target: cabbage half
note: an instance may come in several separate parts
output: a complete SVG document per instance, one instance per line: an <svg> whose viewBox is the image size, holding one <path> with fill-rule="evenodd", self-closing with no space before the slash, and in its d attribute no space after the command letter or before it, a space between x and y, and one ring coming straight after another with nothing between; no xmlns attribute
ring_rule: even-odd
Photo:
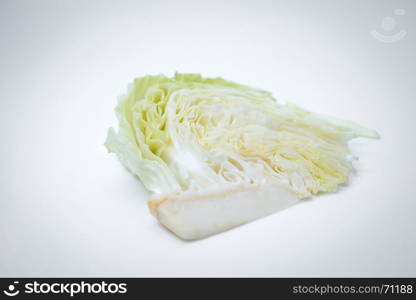
<svg viewBox="0 0 416 300"><path fill-rule="evenodd" d="M348 141L356 137L379 138L377 133L352 122L344 121L310 112L294 105L277 103L269 92L217 78L203 78L197 74L176 74L172 79L162 75L139 77L129 87L127 94L120 98L116 111L119 123L118 133L110 127L105 145L110 152L115 152L123 165L140 178L147 189L154 193L148 202L151 213L166 227L183 239L198 239L233 227L272 213L318 193L333 192L342 184L347 183L354 157L348 147Z"/></svg>

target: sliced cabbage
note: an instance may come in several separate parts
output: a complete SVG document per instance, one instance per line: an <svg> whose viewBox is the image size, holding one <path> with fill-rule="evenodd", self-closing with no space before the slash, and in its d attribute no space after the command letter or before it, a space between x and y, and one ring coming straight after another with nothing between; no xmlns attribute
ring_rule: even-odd
<svg viewBox="0 0 416 300"><path fill-rule="evenodd" d="M349 121L344 121L310 112L290 103L279 104L269 92L217 78L204 78L197 74L176 74L172 79L163 75L139 77L129 86L128 93L120 98L116 111L119 122L118 132L110 128L105 145L109 151L116 153L120 160L133 174L137 175L149 191L155 194L149 201L151 211L165 226L184 239L202 238L271 213L301 199L319 193L336 191L340 185L347 183L354 157L348 147L348 140L357 137L378 138L378 133ZM264 198L255 200L256 195Z"/></svg>

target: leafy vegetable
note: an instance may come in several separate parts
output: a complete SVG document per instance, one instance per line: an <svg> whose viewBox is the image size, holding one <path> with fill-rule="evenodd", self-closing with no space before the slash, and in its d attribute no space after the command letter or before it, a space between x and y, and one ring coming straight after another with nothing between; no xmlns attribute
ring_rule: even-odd
<svg viewBox="0 0 416 300"><path fill-rule="evenodd" d="M119 122L118 134L111 127L105 144L109 151L116 153L123 164L133 173L137 175L146 187L156 195L148 202L151 209L161 222L183 238L197 238L221 231L274 211L276 207L250 217L250 209L238 216L239 204L235 199L254 197L263 193L271 186L302 198L307 198L313 194L336 191L338 186L347 182L354 158L347 145L349 140L356 137L378 138L378 133L351 122L343 121L306 111L292 104L279 104L269 92L217 78L203 78L197 74L176 74L172 79L164 76L148 76L137 79L130 85L128 93L120 99L116 111ZM201 195L205 195L204 201L220 203L213 211L206 209L206 223L201 227L198 221L186 222L186 214L204 206L200 200ZM167 207L166 201L180 203L181 207L173 207L175 215L160 215L162 202ZM219 221L212 216L227 211L223 204L233 203L232 216L227 214ZM263 205L272 207L273 193L267 193L269 201ZM171 223L173 217L181 224L181 230ZM190 200L194 201L192 210L187 210ZM225 202L224 191L231 195ZM252 187L257 187L257 192L252 193ZM256 206L256 202L250 203L251 208ZM224 225L230 219L232 224ZM236 191L235 186L241 187Z"/></svg>

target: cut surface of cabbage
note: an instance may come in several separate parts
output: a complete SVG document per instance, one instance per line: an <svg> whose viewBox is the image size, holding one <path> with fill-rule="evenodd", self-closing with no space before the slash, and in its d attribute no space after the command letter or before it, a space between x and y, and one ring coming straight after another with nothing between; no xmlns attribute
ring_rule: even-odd
<svg viewBox="0 0 416 300"><path fill-rule="evenodd" d="M120 98L115 111L119 122L118 131L110 127L105 145L110 152L115 152L123 165L140 178L147 189L153 193L148 202L151 213L167 228L183 239L199 239L270 214L318 193L333 192L341 185L347 183L354 156L348 147L348 141L356 137L379 138L377 132L354 123L310 112L290 103L279 103L266 91L217 78L204 78L197 74L177 74L172 79L163 75L139 77L130 85L127 93Z"/></svg>

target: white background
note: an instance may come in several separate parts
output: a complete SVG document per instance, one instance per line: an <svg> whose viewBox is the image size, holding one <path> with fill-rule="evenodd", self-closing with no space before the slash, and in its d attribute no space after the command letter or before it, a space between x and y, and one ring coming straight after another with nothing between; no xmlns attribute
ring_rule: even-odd
<svg viewBox="0 0 416 300"><path fill-rule="evenodd" d="M412 1L95 1L0 1L0 276L416 276L415 122L416 50L416 3ZM291 101L311 110L353 120L379 131L382 139L378 141L359 139L350 143L354 153L360 157L350 184L337 193L320 196L268 217L200 241L184 242L165 230L148 212L146 205L147 194L140 182L124 169L114 156L107 153L103 145L108 127L117 125L113 110L117 99L134 77L160 73L172 75L174 71L201 73L205 76L218 76L272 91L278 99ZM390 36L401 29L407 30L406 38L388 45L370 36L372 28ZM398 23L391 32L383 32L380 23L385 16L393 16ZM397 8L405 9L406 15L396 17L392 11Z"/></svg>

